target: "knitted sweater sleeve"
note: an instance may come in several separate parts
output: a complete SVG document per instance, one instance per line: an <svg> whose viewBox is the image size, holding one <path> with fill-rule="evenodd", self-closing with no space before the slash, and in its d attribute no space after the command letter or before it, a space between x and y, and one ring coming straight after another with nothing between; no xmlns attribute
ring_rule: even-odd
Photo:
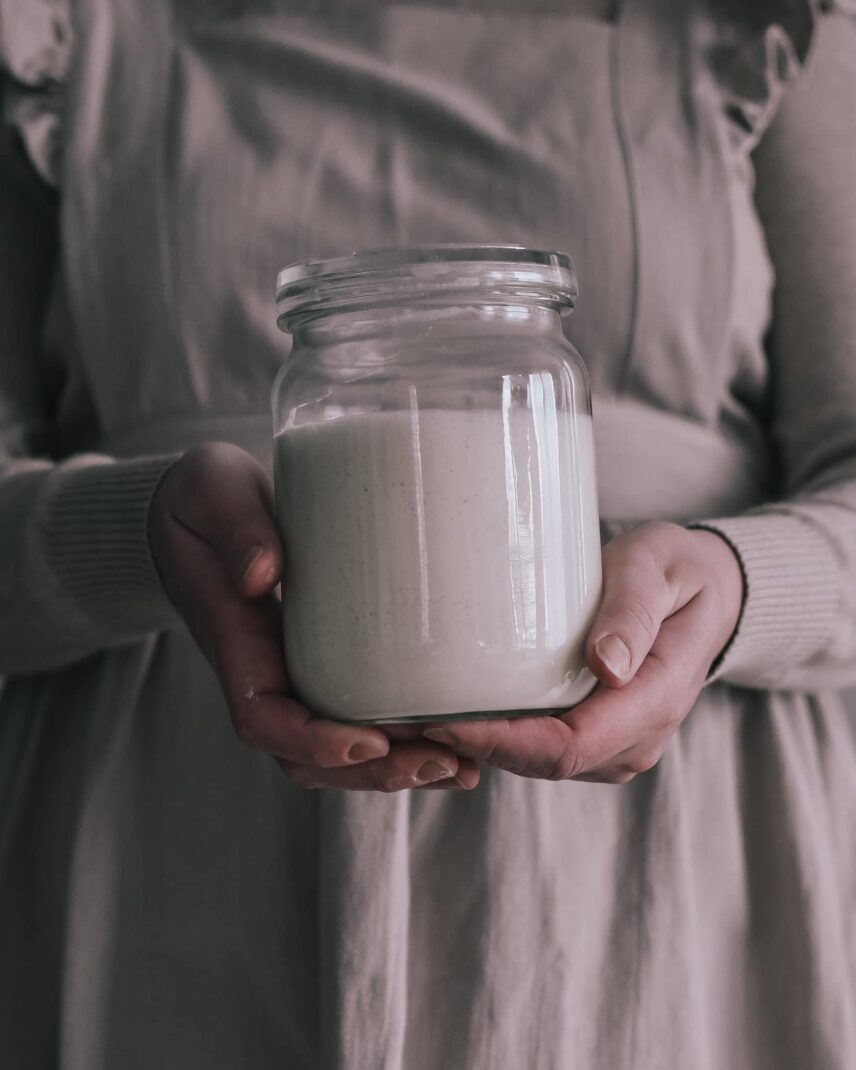
<svg viewBox="0 0 856 1070"><path fill-rule="evenodd" d="M52 669L80 659L105 647L121 644L177 623L177 615L163 592L147 544L146 525L148 505L154 489L174 457L147 457L120 462L94 453L60 460L52 457L52 420L57 398L51 396L40 350L40 328L58 254L56 197L34 171L13 128L0 125L0 674L10 676Z"/></svg>

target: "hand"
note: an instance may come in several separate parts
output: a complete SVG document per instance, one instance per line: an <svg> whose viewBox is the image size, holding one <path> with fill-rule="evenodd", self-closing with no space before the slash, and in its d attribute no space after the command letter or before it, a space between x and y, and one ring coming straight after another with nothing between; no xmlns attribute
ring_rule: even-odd
<svg viewBox="0 0 856 1070"><path fill-rule="evenodd" d="M422 739L393 742L378 728L345 724L317 717L290 696L282 643L281 607L274 591L281 578L283 553L275 522L271 486L260 464L250 455L234 446L218 443L190 449L167 471L154 496L149 509L149 544L164 587L220 681L238 737L245 745L271 754L293 782L306 787L332 787L389 792L442 780L452 786L471 788L478 782L478 768L440 744Z"/></svg>
<svg viewBox="0 0 856 1070"><path fill-rule="evenodd" d="M666 744L691 709L714 659L727 643L737 624L743 599L743 578L737 559L726 541L710 531L685 529L671 523L653 523L615 539L603 549L604 597L586 644L586 661L601 684L591 697L561 716L490 720L436 726L423 730L426 737L446 744L462 756L530 777L623 783L655 766Z"/></svg>

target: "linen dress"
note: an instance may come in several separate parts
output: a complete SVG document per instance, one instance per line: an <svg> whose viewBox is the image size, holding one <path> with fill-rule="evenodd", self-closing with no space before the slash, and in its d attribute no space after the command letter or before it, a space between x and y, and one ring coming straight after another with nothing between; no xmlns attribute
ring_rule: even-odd
<svg viewBox="0 0 856 1070"><path fill-rule="evenodd" d="M856 379L852 249L830 223L825 262L804 265L799 213L766 235L783 256L773 321L773 268L753 201L751 153L820 43L843 92L853 91L854 27L806 2L744 4L627 0L608 18L599 5L568 2L427 2L100 0L26 5L3 0L4 114L45 183L58 186L62 248L47 300L0 347L0 584L0 671L7 676L0 703L0 1064L13 1070L620 1070L842 1070L856 1066L856 754L836 689L856 682ZM409 792L391 796L297 789L268 759L237 744L217 683L162 591L145 541L146 508L158 480L179 450L211 439L235 441L269 462L269 388L288 346L274 326L273 276L284 263L366 247L426 241L519 242L573 253L583 289L568 330L592 372L604 537L653 517L707 522L735 547L748 580L737 634L657 767L625 786L541 782L487 769L473 793ZM798 157L813 197L825 179Z"/></svg>

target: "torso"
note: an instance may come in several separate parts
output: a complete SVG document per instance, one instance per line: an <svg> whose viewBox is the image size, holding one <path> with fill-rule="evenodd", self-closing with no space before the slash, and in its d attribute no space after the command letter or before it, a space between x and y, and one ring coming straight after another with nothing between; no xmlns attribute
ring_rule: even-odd
<svg viewBox="0 0 856 1070"><path fill-rule="evenodd" d="M257 417L265 425L269 385L286 350L273 322L273 275L285 262L376 246L431 241L512 242L565 249L575 255L582 295L567 329L588 363L596 393L623 393L715 427L729 401L729 382L739 375L745 398L764 394L762 351L770 279L747 179L729 157L727 122L704 73L682 58L680 20L691 20L690 6L674 0L600 2L482 3L379 3L368 9L334 2L201 4L190 0L157 0L142 19L132 3L82 0L79 68L69 109L65 183L66 262L77 341L107 447L122 452L129 438L149 448L169 426L169 447L210 436L210 417ZM111 25L109 54L86 28ZM663 39L666 15L675 32Z"/></svg>

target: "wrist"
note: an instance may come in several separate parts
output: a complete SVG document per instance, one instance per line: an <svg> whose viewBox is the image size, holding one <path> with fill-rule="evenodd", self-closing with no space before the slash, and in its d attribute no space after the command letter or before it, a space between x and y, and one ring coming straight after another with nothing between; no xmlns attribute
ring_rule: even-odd
<svg viewBox="0 0 856 1070"><path fill-rule="evenodd" d="M712 597L712 602L717 608L718 623L716 661L720 658L733 638L739 624L746 596L746 582L741 563L734 549L725 537L716 531L704 528L689 528L689 532L700 555L705 575L705 588Z"/></svg>

